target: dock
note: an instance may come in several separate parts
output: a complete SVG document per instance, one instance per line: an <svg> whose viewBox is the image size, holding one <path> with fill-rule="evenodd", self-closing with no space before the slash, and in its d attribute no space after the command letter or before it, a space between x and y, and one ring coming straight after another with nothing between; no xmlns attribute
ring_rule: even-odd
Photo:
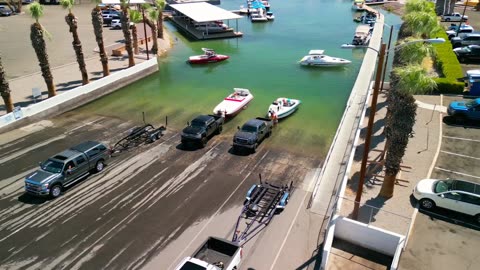
<svg viewBox="0 0 480 270"><path fill-rule="evenodd" d="M230 28L226 31L222 32L211 33L207 33L203 31L195 29L194 26L185 19L178 17L169 16L168 19L170 21L178 27L178 29L187 34L192 38L196 40L224 39L225 38L238 38L243 36L243 32L236 31L232 28Z"/></svg>

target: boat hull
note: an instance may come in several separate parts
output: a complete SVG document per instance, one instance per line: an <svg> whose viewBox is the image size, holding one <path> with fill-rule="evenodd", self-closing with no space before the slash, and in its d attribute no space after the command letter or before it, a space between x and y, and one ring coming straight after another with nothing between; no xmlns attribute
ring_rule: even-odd
<svg viewBox="0 0 480 270"><path fill-rule="evenodd" d="M226 117L232 117L236 115L240 112L252 101L254 97L247 89L243 89L243 94L237 94L242 92L242 88L235 88L236 90L234 93L228 96L213 109L213 114L220 114ZM248 93L244 93L245 91Z"/></svg>
<svg viewBox="0 0 480 270"><path fill-rule="evenodd" d="M207 57L203 55L200 55L196 56L191 56L188 61L191 64L203 64L220 62L225 60L229 59L229 56L223 55L217 55L213 57Z"/></svg>
<svg viewBox="0 0 480 270"><path fill-rule="evenodd" d="M285 118L289 116L298 110L299 105L302 104L300 100L284 98L279 98L276 100L276 104L269 105L269 109L267 113L267 116L271 118L273 116L269 113L273 111L276 115L276 119L281 119ZM283 104L282 100L289 100L292 105L288 106L283 106Z"/></svg>

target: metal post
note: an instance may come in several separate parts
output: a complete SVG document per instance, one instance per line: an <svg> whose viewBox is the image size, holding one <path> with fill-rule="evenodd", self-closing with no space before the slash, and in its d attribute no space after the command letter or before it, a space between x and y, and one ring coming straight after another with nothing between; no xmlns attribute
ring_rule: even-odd
<svg viewBox="0 0 480 270"><path fill-rule="evenodd" d="M382 74L382 70L384 65L384 59L386 51L386 44L382 42L381 48L379 52L379 58L377 66L376 77L374 85L372 100L371 101L370 112L364 146L362 164L361 162L360 176L358 180L358 184L355 201L354 208L352 215L353 219L357 220L358 218L359 205L360 203L363 190L363 187L366 175L366 164L368 159L368 155L370 148L371 138L373 129L374 119L376 112L376 108L380 85L381 78Z"/></svg>
<svg viewBox="0 0 480 270"><path fill-rule="evenodd" d="M144 10L146 10L142 7L143 24L144 28L144 35L146 47L147 59L148 60L149 60L149 56L148 41L146 29L145 17ZM158 38L156 37L151 37L154 38ZM133 26L136 27L136 26L137 25Z"/></svg>
<svg viewBox="0 0 480 270"><path fill-rule="evenodd" d="M465 14L467 5L468 5L468 1L470 0L467 0L465 4L464 3L464 8L461 19L460 18L460 22L459 25L457 29L456 36L458 36L460 30L460 26L461 27L463 22L463 18Z"/></svg>
<svg viewBox="0 0 480 270"><path fill-rule="evenodd" d="M390 26L390 30L389 39L388 43L386 56L385 61L385 67L383 71L382 79L381 84L380 91L382 91L384 90L383 85L384 87L384 81L385 79L388 62L389 54L391 43L393 30L394 26L392 26L394 25Z"/></svg>

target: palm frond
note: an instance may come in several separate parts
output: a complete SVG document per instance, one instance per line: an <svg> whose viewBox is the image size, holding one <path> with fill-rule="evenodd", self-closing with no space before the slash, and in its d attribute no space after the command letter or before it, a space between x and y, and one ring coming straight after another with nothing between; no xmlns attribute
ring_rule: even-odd
<svg viewBox="0 0 480 270"><path fill-rule="evenodd" d="M435 12L435 7L434 3L423 0L408 0L405 5L405 9L406 13L417 12Z"/></svg>
<svg viewBox="0 0 480 270"><path fill-rule="evenodd" d="M413 95L418 94L424 94L430 92L436 88L436 83L434 79L428 75L426 70L422 66L418 65L409 65L403 67L395 68L392 72L396 74L396 80L394 90L399 92L406 93Z"/></svg>
<svg viewBox="0 0 480 270"><path fill-rule="evenodd" d="M34 2L30 4L28 8L30 14L33 19L38 23L39 18L40 18L43 16L44 12L44 6L37 2Z"/></svg>
<svg viewBox="0 0 480 270"><path fill-rule="evenodd" d="M137 10L131 10L129 14L130 21L133 23L138 23L142 21L143 19L142 14Z"/></svg>
<svg viewBox="0 0 480 270"><path fill-rule="evenodd" d="M70 13L75 3L75 0L60 0L60 4L64 9L68 9L69 11Z"/></svg>

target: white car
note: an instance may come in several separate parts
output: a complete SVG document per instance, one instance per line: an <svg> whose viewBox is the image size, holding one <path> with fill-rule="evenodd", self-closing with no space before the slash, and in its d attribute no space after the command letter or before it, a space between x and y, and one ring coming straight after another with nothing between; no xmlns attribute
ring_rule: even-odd
<svg viewBox="0 0 480 270"><path fill-rule="evenodd" d="M439 207L455 211L469 215L474 216L477 223L480 223L480 184L475 183L462 180L455 180L449 179L445 180L433 179L423 179L414 187L413 195L419 202L421 208L430 209L437 207Z"/></svg>
<svg viewBox="0 0 480 270"><path fill-rule="evenodd" d="M448 36L449 40L450 39L456 36L458 30L458 34L467 33L472 33L475 31L473 27L469 25L465 25L463 23L460 27L456 25L454 25L450 26L448 30L446 32ZM460 28L459 30L457 29Z"/></svg>
<svg viewBox="0 0 480 270"><path fill-rule="evenodd" d="M111 22L111 29L121 29L122 27L120 19L113 19Z"/></svg>

